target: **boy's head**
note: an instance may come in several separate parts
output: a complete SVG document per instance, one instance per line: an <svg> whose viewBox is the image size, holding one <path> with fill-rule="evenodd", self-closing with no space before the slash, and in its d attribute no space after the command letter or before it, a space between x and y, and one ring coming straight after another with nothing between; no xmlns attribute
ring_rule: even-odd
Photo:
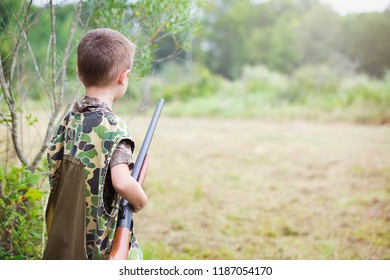
<svg viewBox="0 0 390 280"><path fill-rule="evenodd" d="M131 71L135 50L135 45L128 40L124 35L114 30L105 28L91 30L86 33L79 43L77 53L77 64L79 77L80 79L86 87L93 86L101 87L110 85L118 76L123 70L130 69Z"/></svg>

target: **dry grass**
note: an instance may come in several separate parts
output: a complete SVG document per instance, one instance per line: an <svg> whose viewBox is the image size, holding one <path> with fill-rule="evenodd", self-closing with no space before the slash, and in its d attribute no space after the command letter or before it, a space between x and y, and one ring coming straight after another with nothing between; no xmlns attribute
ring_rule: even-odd
<svg viewBox="0 0 390 280"><path fill-rule="evenodd" d="M194 118L170 118L162 116L150 150L151 162L145 188L149 196L149 202L146 208L135 217L135 225L146 259L390 259L390 126L370 126L342 123L322 123L302 121L275 122L252 119L245 120ZM128 120L128 124L139 147L149 122L149 117L138 117ZM32 127L24 132L25 146L35 148L44 130L43 126L37 128ZM1 128L1 153L4 158L5 146L5 132Z"/></svg>
<svg viewBox="0 0 390 280"><path fill-rule="evenodd" d="M161 118L151 149L151 164L145 188L150 198L148 205L141 213L136 215L136 229L147 258L156 259L390 259L390 128L386 126L369 126L341 123L328 124L299 121L273 122L257 120L188 119ZM147 127L148 119L135 119L128 123L131 128ZM134 136L140 145L142 134Z"/></svg>

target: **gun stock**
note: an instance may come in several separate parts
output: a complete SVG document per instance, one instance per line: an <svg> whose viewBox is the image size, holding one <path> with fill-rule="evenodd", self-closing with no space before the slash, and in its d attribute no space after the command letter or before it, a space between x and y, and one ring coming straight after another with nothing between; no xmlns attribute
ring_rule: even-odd
<svg viewBox="0 0 390 280"><path fill-rule="evenodd" d="M122 198L120 205L118 217L117 227L115 232L112 249L108 259L113 260L123 260L128 259L129 246L131 234L132 226L132 222L133 208L130 203L126 200ZM158 102L140 150L139 154L137 158L133 169L131 175L135 179L139 181L140 173L143 165L155 130L161 113L164 102L164 99L160 98Z"/></svg>
<svg viewBox="0 0 390 280"><path fill-rule="evenodd" d="M109 258L111 260L125 260L128 258L129 246L129 245L131 234L129 229L125 227L117 227L114 237L113 242L112 249Z"/></svg>

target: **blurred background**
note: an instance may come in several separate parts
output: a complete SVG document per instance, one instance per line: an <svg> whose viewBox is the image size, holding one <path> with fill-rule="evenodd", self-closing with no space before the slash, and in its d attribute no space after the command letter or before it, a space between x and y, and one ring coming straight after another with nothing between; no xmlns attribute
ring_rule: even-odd
<svg viewBox="0 0 390 280"><path fill-rule="evenodd" d="M353 13L341 9L342 13L338 12L330 3L315 1L247 1L213 1L205 2L201 9L202 27L191 42L192 49L174 60L157 65L156 79L151 82L152 92L169 100L185 102L185 105L174 104L171 109L172 114L252 117L253 116L277 118L303 117L313 119L339 119L370 123L389 123L389 91L390 39L390 17L385 3L376 11ZM157 54L163 56L170 51L168 45ZM351 11L356 7L359 12L359 3L353 1Z"/></svg>
<svg viewBox="0 0 390 280"><path fill-rule="evenodd" d="M44 210L48 194L45 153L51 133L73 100L83 97L83 90L75 75L77 43L85 31L99 27L111 27L122 32L137 44L136 60L127 94L112 109L127 122L139 148L157 99L164 98L166 103L150 152L152 159L145 188L150 198L148 206L135 219L138 236L146 259L390 259L390 1L249 0L95 1L4 1L0 2L0 52L1 58L0 141L0 259L40 259L45 238Z"/></svg>

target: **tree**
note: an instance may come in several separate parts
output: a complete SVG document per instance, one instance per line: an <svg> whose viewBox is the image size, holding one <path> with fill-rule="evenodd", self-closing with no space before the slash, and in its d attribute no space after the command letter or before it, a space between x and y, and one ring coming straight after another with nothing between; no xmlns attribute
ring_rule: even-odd
<svg viewBox="0 0 390 280"><path fill-rule="evenodd" d="M298 1L288 0L276 0L261 2L247 0L241 1L223 0L225 1L209 1L204 10L205 17L204 22L204 31L200 33L197 44L198 48L197 53L199 59L213 71L231 79L238 78L244 65L264 64L270 69L289 73L299 65L302 56L295 32L302 15L319 3L315 0L302 0Z"/></svg>
<svg viewBox="0 0 390 280"><path fill-rule="evenodd" d="M38 14L33 14L33 9L32 0L28 2L22 1L18 10L6 11L10 19L14 15L14 22L8 24L6 30L2 32L2 36L1 41L4 41L11 45L11 53L7 55L3 58L3 51L0 52L0 81L3 97L7 104L8 114L0 114L1 121L7 128L11 132L12 142L17 156L23 165L28 166L31 170L35 170L47 147L56 122L58 121L63 104L63 100L66 78L66 69L73 42L74 36L80 16L82 5L82 1L80 1L75 8L75 18L69 32L67 44L62 54L62 58L59 63L57 59L57 46L55 25L56 21L55 16L55 6L51 0ZM34 66L36 78L45 90L50 102L52 112L47 125L47 131L40 149L32 160L28 160L25 151L23 150L20 138L22 131L21 123L22 119L21 112L24 99L27 94L27 90L24 86L29 82L32 83L27 78L27 69L30 62ZM29 31L35 23L41 19L42 15L47 9L50 13L50 22L51 34L47 56L48 58L43 71L37 61L29 39Z"/></svg>
<svg viewBox="0 0 390 280"><path fill-rule="evenodd" d="M256 65L261 64L272 70L290 74L300 67L305 65L336 64L346 62L350 65L359 65L359 71L381 78L390 66L390 12L359 14L341 16L329 6L317 0L281 0L255 1L245 0L241 1L225 0L215 1L209 0L203 9L204 17L204 28L196 39L195 58L214 72L234 80L240 76L243 65Z"/></svg>
<svg viewBox="0 0 390 280"><path fill-rule="evenodd" d="M198 58L212 71L221 74L227 78L234 79L240 76L242 67L248 59L248 41L247 39L250 32L253 9L253 5L250 0L238 1L228 0L222 1L208 1L204 7L204 29L196 40L198 48L196 55L200 55Z"/></svg>
<svg viewBox="0 0 390 280"><path fill-rule="evenodd" d="M342 41L343 43L343 50L346 54L359 64L359 70L360 70L375 77L381 77L385 74L386 70L390 69L390 55L389 51L390 47L390 11L386 11L382 13L374 13L360 14L347 16L344 20L344 36Z"/></svg>
<svg viewBox="0 0 390 280"><path fill-rule="evenodd" d="M38 8L33 5L32 0L26 1L20 1L20 5L16 5L14 1L7 0L0 6L5 17L0 21L1 35L0 68L1 102L3 98L6 104L4 113L0 113L0 121L10 132L14 149L20 162L31 170L36 169L49 144L50 138L56 125L68 109L69 102L65 102L64 95L68 88L72 88L72 98L75 98L80 87L71 82L68 78L75 67L74 56L74 51L77 45L76 35L80 35L93 27L110 27L121 31L137 44L137 57L134 71L139 77L150 71L154 51L158 46L159 41L168 36L174 39L175 45L174 51L162 60L172 57L188 46L191 37L197 26L197 19L193 9L197 2L188 0L161 1L145 0L134 1L118 0L99 1L95 0L84 1L80 0L75 4L63 6L57 5L51 0L45 6ZM25 118L31 125L38 121L35 117L23 111L25 104L34 92L42 98L46 98L50 105L49 109L50 114L46 124L46 134L39 149L32 158L27 156L28 151L23 148L21 137L23 133L21 123ZM68 13L58 13L64 10L71 11L72 18ZM59 22L68 24L62 25Z"/></svg>
<svg viewBox="0 0 390 280"><path fill-rule="evenodd" d="M250 47L248 51L251 57L250 63L254 65L259 64L266 65L270 70L286 73L290 73L295 69L302 59L302 52L294 35L294 25L289 24L287 19L279 19L276 23L269 27L256 29L253 32L250 41Z"/></svg>
<svg viewBox="0 0 390 280"><path fill-rule="evenodd" d="M294 29L294 32L298 46L302 56L301 64L322 64L330 61L331 57L340 51L341 47L342 21L340 16L332 9L327 6L318 4L312 6L302 17Z"/></svg>

